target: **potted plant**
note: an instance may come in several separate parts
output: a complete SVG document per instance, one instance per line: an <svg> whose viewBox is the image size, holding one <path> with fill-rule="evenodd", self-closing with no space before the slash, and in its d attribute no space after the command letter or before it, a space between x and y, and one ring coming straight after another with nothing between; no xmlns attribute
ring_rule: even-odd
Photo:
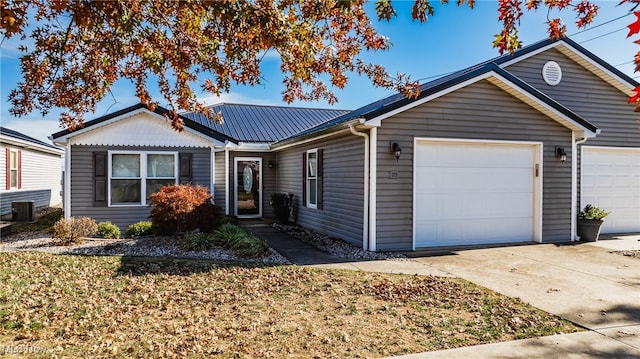
<svg viewBox="0 0 640 359"><path fill-rule="evenodd" d="M611 213L588 203L579 214L578 223L578 235L580 236L580 240L585 241L597 241L599 237L601 227L604 221L604 218Z"/></svg>

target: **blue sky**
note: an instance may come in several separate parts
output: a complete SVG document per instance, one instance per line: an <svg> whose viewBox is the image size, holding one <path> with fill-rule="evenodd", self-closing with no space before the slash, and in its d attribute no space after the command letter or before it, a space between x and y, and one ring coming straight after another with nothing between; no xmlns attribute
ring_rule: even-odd
<svg viewBox="0 0 640 359"><path fill-rule="evenodd" d="M436 7L436 14L426 23L411 22L410 7L412 2L395 0L398 17L388 23L373 21L379 32L389 37L393 45L390 51L367 53L364 59L384 65L391 74L400 73L410 74L413 79L429 80L497 56L498 52L492 45L494 36L501 28L497 18L497 1L477 1L473 11L466 6L459 8L453 4ZM639 47L632 42L636 38L627 39L627 27L636 17L629 13L630 5L616 6L618 1L595 1L601 8L593 24L586 31L576 30L573 12L565 11L562 16L571 38L593 53L632 77L640 76L640 73L633 73L634 66L631 62ZM4 42L0 48L0 121L3 127L7 127L45 141L47 136L60 130L57 120L61 110L53 109L46 117L35 112L23 117L15 118L9 114L8 94L20 79L18 46L21 42L15 38ZM202 94L202 100L209 105L220 102L285 105L281 98L282 80L277 56L267 56L262 65L264 84L255 86L233 86L230 92L218 98L209 94ZM374 88L367 79L352 75L345 89L336 91L339 102L332 107L342 109L354 109L392 94L390 90ZM84 119L89 120L138 103L132 84L121 80L111 89L115 97L108 97L101 101L95 113L86 115ZM534 12L526 12L521 21L519 35L525 46L546 38L546 10ZM291 106L312 107L331 107L325 102L296 102ZM151 86L150 91L159 100L163 100Z"/></svg>

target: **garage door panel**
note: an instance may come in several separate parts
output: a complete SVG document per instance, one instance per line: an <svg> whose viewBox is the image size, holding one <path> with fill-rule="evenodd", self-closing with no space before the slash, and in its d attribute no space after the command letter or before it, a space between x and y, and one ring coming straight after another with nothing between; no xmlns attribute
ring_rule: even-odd
<svg viewBox="0 0 640 359"><path fill-rule="evenodd" d="M462 245L466 245L488 243L506 243L531 240L531 232L525 228L530 228L531 218L514 218L507 222L500 219L485 219L465 220L463 223L458 220L441 220L419 221L416 225L416 229L420 236L420 242L436 243L440 246Z"/></svg>
<svg viewBox="0 0 640 359"><path fill-rule="evenodd" d="M581 205L592 204L611 212L611 214L606 218L601 233L640 232L640 148L582 147L581 187Z"/></svg>
<svg viewBox="0 0 640 359"><path fill-rule="evenodd" d="M536 146L532 145L479 143L443 143L424 141L417 141L415 150L416 158L414 196L415 194L415 242L417 247L529 241L533 240L533 209L534 185L533 170Z"/></svg>
<svg viewBox="0 0 640 359"><path fill-rule="evenodd" d="M416 168L416 173L418 180L416 184L416 193L422 194L435 193L474 193L480 191L503 192L514 192L531 191L533 181L531 168L501 168L483 167L461 168L439 167L428 167L424 166ZM512 182L505 186L505 181Z"/></svg>
<svg viewBox="0 0 640 359"><path fill-rule="evenodd" d="M533 212L533 207L521 204L531 202L532 192L526 193L513 193L509 194L501 193L484 193L466 194L458 196L454 196L446 194L433 194L429 196L430 200L424 200L416 201L416 212L422 214L421 218L444 220L463 220L468 218L489 219L497 217L505 219L524 217L532 218Z"/></svg>

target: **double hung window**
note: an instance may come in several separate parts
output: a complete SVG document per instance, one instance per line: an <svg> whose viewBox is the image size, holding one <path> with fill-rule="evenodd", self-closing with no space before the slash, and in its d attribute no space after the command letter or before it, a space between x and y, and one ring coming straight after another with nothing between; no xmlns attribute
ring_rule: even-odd
<svg viewBox="0 0 640 359"><path fill-rule="evenodd" d="M307 201L306 206L312 208L317 208L318 180L317 175L318 163L317 150L311 150L306 153L307 158L306 163L307 163L306 176L307 185L306 186L306 197Z"/></svg>
<svg viewBox="0 0 640 359"><path fill-rule="evenodd" d="M154 193L164 186L177 183L178 163L178 158L177 153L157 152L110 152L109 172L110 176L109 180L110 202L111 205L146 205L148 196Z"/></svg>
<svg viewBox="0 0 640 359"><path fill-rule="evenodd" d="M10 150L9 169L9 179L8 188L12 189L15 188L19 188L19 158L18 151L14 150Z"/></svg>

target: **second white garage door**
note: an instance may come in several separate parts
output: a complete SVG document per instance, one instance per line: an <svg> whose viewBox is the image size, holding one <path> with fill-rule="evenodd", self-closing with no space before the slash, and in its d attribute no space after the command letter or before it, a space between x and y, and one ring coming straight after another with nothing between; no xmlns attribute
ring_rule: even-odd
<svg viewBox="0 0 640 359"><path fill-rule="evenodd" d="M581 206L592 204L612 212L609 216L605 218L601 233L611 233L640 232L640 148L621 148L591 147L583 146L582 151L581 184Z"/></svg>
<svg viewBox="0 0 640 359"><path fill-rule="evenodd" d="M540 172L536 174L540 145L531 143L463 142L432 140L417 140L415 145L414 228L414 244L416 248L425 247L537 241L536 226L537 196Z"/></svg>

